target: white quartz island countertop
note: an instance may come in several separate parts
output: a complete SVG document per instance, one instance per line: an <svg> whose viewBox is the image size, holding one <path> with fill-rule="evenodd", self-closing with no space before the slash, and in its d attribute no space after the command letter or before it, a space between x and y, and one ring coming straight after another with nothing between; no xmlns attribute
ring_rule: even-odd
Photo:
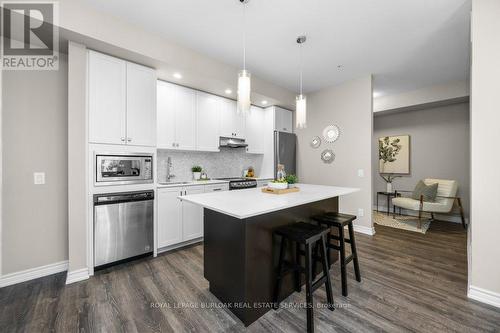
<svg viewBox="0 0 500 333"><path fill-rule="evenodd" d="M179 199L237 218L242 219L309 203L326 199L350 194L358 191L360 189L354 188L320 185L304 184L297 184L300 190L299 192L288 193L279 195L275 194L263 193L260 188L196 194L179 197Z"/></svg>

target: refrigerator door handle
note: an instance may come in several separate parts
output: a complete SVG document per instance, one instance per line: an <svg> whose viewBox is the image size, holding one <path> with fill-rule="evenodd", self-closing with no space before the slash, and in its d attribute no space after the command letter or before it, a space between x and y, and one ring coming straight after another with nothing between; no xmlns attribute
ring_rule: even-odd
<svg viewBox="0 0 500 333"><path fill-rule="evenodd" d="M277 179L277 167L279 163L280 165L279 142L279 132L275 130L274 133L274 178Z"/></svg>

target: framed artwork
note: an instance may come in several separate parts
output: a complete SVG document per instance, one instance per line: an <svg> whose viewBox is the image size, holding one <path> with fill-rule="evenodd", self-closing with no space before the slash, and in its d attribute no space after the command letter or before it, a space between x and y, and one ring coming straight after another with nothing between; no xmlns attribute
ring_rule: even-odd
<svg viewBox="0 0 500 333"><path fill-rule="evenodd" d="M410 174L410 135L400 135L398 136L387 136L379 138L379 172L382 174Z"/></svg>

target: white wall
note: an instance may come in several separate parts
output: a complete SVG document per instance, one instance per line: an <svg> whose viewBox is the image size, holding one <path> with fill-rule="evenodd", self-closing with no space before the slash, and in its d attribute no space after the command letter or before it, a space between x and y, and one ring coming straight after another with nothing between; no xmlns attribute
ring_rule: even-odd
<svg viewBox="0 0 500 333"><path fill-rule="evenodd" d="M374 112L381 113L389 111L411 109L428 108L453 103L467 101L469 96L469 81L453 81L448 83L423 88L398 94L382 96L374 98L373 105Z"/></svg>
<svg viewBox="0 0 500 333"><path fill-rule="evenodd" d="M298 139L298 174L300 182L361 188L360 192L341 198L339 207L341 212L358 215L358 209L364 209L364 217L358 216L355 225L358 231L369 233L373 231L371 216L372 202L372 168L371 159L372 137L372 76L362 78L325 89L307 96L307 129L295 129ZM330 144L323 142L320 148L316 149L310 147L309 143L314 136L321 136L323 130L329 123L339 126L341 133L337 142ZM336 155L335 161L331 164L325 164L320 158L321 151L327 148L332 149ZM364 178L358 177L358 169L364 170Z"/></svg>
<svg viewBox="0 0 500 333"><path fill-rule="evenodd" d="M500 120L500 87L499 83L500 73L500 0L472 0L472 45L471 112L471 245L469 288L469 296L500 307L500 205L500 132L499 128Z"/></svg>
<svg viewBox="0 0 500 333"><path fill-rule="evenodd" d="M69 264L68 271L73 272L87 267L87 230L86 226L87 216L87 188L86 167L87 163L86 158L87 139L86 132L86 93L87 51L85 46L70 42L68 48L68 159L67 161L68 169L68 252Z"/></svg>
<svg viewBox="0 0 500 333"><path fill-rule="evenodd" d="M3 71L2 126L2 140L3 144L2 161L3 174L2 203L3 208L2 221L2 275L67 260L67 207L68 203L67 162L67 61L65 56L61 54L58 71ZM33 172L42 171L46 173L46 185L33 185Z"/></svg>

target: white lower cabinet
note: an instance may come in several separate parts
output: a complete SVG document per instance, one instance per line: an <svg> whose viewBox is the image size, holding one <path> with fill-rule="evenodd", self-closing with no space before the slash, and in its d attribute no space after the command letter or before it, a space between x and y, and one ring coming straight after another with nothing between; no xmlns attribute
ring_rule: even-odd
<svg viewBox="0 0 500 333"><path fill-rule="evenodd" d="M160 248L176 244L182 242L183 233L182 228L182 210L181 201L177 198L181 194L182 188L162 188L157 191L158 223L157 234L158 244L158 248Z"/></svg>
<svg viewBox="0 0 500 333"><path fill-rule="evenodd" d="M159 188L157 192L158 225L157 232L158 248L173 247L184 242L203 237L203 208L199 206L179 199L180 196L205 193L203 192L224 191L229 189L228 183L223 184L217 184L193 186L189 186L165 188Z"/></svg>
<svg viewBox="0 0 500 333"><path fill-rule="evenodd" d="M186 241L201 237L203 236L203 208L197 205L184 201L182 201L182 205L183 237L183 241ZM204 186L188 187L184 190L184 194L188 195L195 194L199 194L204 192Z"/></svg>

